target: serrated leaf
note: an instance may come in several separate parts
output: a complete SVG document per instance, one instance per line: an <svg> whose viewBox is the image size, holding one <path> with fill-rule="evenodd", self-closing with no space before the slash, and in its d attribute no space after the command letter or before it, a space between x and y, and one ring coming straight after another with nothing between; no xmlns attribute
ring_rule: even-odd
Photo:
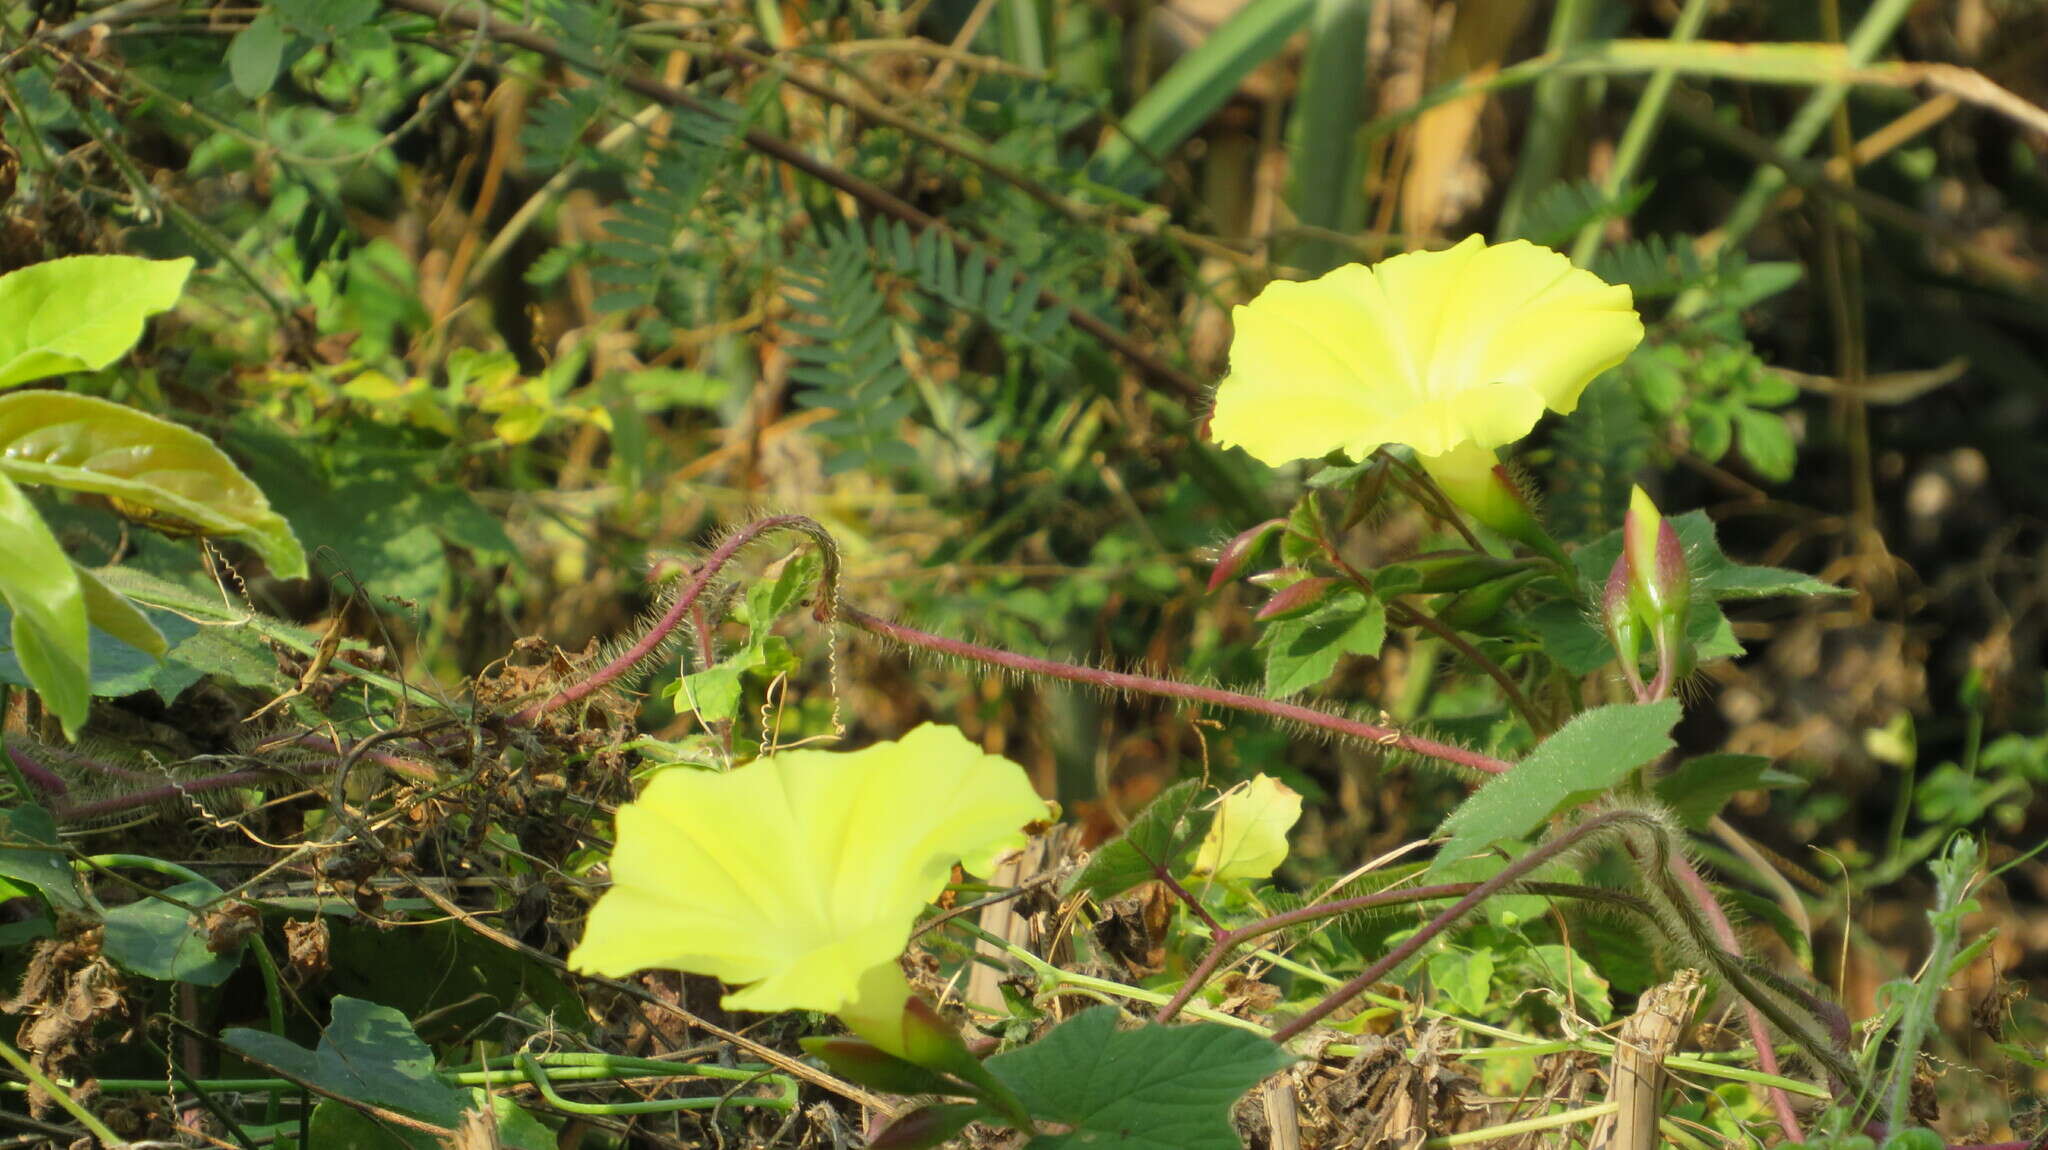
<svg viewBox="0 0 2048 1150"><path fill-rule="evenodd" d="M1656 796L1689 827L1701 829L1719 812L1734 795L1748 790L1803 785L1804 780L1793 774L1772 770L1772 760L1764 756L1728 753L1717 753L1690 758L1655 784Z"/></svg>
<svg viewBox="0 0 2048 1150"><path fill-rule="evenodd" d="M273 510L263 492L209 439L190 429L114 402L71 393L35 392L0 396L0 471L20 483L41 484L104 495L182 520L206 533L241 538L261 554L278 577L291 578L305 575L305 556L289 524Z"/></svg>
<svg viewBox="0 0 2048 1150"><path fill-rule="evenodd" d="M173 307L195 262L189 258L157 261L121 256L74 256L31 265L0 277L0 389L67 372L98 370L114 362L140 340L145 319Z"/></svg>
<svg viewBox="0 0 2048 1150"><path fill-rule="evenodd" d="M1209 1023L1119 1030L1117 1008L1099 1005L1071 1018L1031 1045L988 1059L986 1068L1013 1090L1034 1118L1068 1127L1063 1133L1038 1135L1030 1144L1040 1150L1075 1150L1082 1147L1118 1147L1127 1150L1236 1150L1242 1145L1229 1117L1233 1106L1254 1084L1289 1065L1295 1059L1264 1037L1236 1028Z"/></svg>
<svg viewBox="0 0 2048 1150"><path fill-rule="evenodd" d="M1683 713L1677 700L1663 700L1655 703L1607 705L1583 712L1557 731L1512 769L1488 782L1451 813L1439 830L1451 839L1438 853L1432 870L1501 842L1521 838L1557 812L1605 792L1674 746L1669 734Z"/></svg>
<svg viewBox="0 0 2048 1150"><path fill-rule="evenodd" d="M433 1055L403 1014L392 1008L339 994L332 1000L332 1016L315 1050L308 1050L280 1036L247 1028L228 1028L221 1037L227 1045L254 1061L341 1096L394 1110L443 1127L455 1127L464 1109L464 1094L435 1076Z"/></svg>
<svg viewBox="0 0 2048 1150"><path fill-rule="evenodd" d="M1259 640L1266 651L1266 696L1281 699L1328 679L1343 655L1378 655L1386 637L1385 608L1381 601L1348 589L1332 601L1304 616L1278 621L1266 627Z"/></svg>
<svg viewBox="0 0 2048 1150"><path fill-rule="evenodd" d="M1170 868L1206 833L1215 813L1199 802L1202 785L1198 780L1182 780L1161 793L1133 819L1122 836L1103 845L1066 884L1066 894L1083 893L1099 898L1112 897L1155 877L1157 867Z"/></svg>
<svg viewBox="0 0 2048 1150"><path fill-rule="evenodd" d="M1215 807L1210 826L1203 839L1190 873L1195 877L1208 877L1222 880L1267 878L1288 855L1287 834L1302 815L1302 795L1275 779L1261 773L1225 794Z"/></svg>
<svg viewBox="0 0 2048 1150"><path fill-rule="evenodd" d="M208 934L203 918L169 902L147 897L105 912L103 949L107 957L130 972L161 981L177 981L217 987L239 967L241 947L220 955L207 950ZM210 881L200 880L176 884L161 893L202 912L221 897L223 891Z"/></svg>
<svg viewBox="0 0 2048 1150"><path fill-rule="evenodd" d="M61 722L67 735L74 738L90 707L89 668L89 624L84 591L74 567L39 512L4 472L0 472L0 575L0 597L12 611L9 639L27 680Z"/></svg>

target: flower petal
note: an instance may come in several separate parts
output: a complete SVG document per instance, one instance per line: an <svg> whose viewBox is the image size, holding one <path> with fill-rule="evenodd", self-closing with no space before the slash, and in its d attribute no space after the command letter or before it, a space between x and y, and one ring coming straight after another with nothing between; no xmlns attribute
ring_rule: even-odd
<svg viewBox="0 0 2048 1150"><path fill-rule="evenodd" d="M1414 370L1393 309L1369 268L1352 264L1306 283L1275 282L1254 300L1233 310L1232 374L1219 387L1210 431L1219 444L1239 446L1269 465L1320 456L1342 449L1359 458L1390 440L1382 433L1390 416L1409 405L1418 390Z"/></svg>
<svg viewBox="0 0 2048 1150"><path fill-rule="evenodd" d="M706 973L732 983L754 983L726 1000L735 1009L805 1008L837 1012L856 1000L879 966L893 966L918 910L941 889L955 860L985 868L997 854L1024 843L1023 827L1046 813L1020 766L982 751L954 728L925 725L902 738L854 752L792 750L722 774L676 768L662 772L617 816L618 840L611 863L613 886L593 909L584 938L569 960L576 969L617 976L652 967Z"/></svg>
<svg viewBox="0 0 2048 1150"><path fill-rule="evenodd" d="M1627 286L1610 286L1558 253L1520 240L1490 246L1474 235L1446 251L1405 253L1368 268L1352 264L1308 283L1275 283L1236 312L1230 375L1219 386L1210 431L1221 445L1238 445L1270 465L1344 450L1357 459L1387 442L1407 443L1424 456L1442 455L1462 446L1499 447L1524 437L1546 409L1569 413L1592 378L1623 360L1644 334Z"/></svg>

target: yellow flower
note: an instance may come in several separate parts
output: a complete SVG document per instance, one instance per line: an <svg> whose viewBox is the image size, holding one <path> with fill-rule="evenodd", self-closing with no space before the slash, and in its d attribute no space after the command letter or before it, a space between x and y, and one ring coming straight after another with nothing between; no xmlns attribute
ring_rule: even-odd
<svg viewBox="0 0 2048 1150"><path fill-rule="evenodd" d="M600 898L570 962L575 969L614 977L654 967L708 974L739 987L723 999L731 1010L809 1009L835 1013L857 1034L898 1057L906 1052L902 1021L910 990L896 962L919 910L943 889L954 861L985 874L998 856L1024 844L1024 826L1048 813L1019 765L983 752L954 728L926 724L902 737L855 752L791 750L721 774L674 768L660 773L618 814L611 889Z"/></svg>
<svg viewBox="0 0 2048 1150"><path fill-rule="evenodd" d="M1373 266L1343 266L1312 282L1274 282L1249 304L1235 308L1230 374L1218 387L1211 430L1218 444L1238 446L1270 465L1343 451L1356 460L1387 444L1407 444L1426 465L1472 476L1491 470L1495 449L1524 437L1547 409L1568 414L1591 379L1622 361L1644 335L1627 286L1610 286L1556 252L1521 240L1489 246L1473 235L1447 251L1400 254Z"/></svg>

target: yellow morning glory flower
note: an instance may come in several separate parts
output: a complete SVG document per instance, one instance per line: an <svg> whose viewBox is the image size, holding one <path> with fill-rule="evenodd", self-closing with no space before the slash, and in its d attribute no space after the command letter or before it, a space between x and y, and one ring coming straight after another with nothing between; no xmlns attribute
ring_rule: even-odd
<svg viewBox="0 0 2048 1150"><path fill-rule="evenodd" d="M1342 451L1359 460L1385 444L1407 444L1434 474L1470 480L1492 470L1495 449L1524 437L1547 409L1568 414L1591 379L1624 359L1644 335L1629 287L1607 284L1554 251L1520 240L1491 245L1472 235L1449 250L1401 254L1376 264L1343 266L1313 281L1272 283L1251 303L1235 308L1229 375L1218 388L1210 431L1219 444L1238 446L1270 465Z"/></svg>
<svg viewBox="0 0 2048 1150"><path fill-rule="evenodd" d="M919 910L943 889L955 861L984 874L1000 855L1025 843L1024 826L1048 814L1019 765L980 750L955 728L926 724L895 740L854 752L786 751L721 774L677 768L661 772L618 815L611 888L599 900L570 962L576 970L616 977L652 967L702 973L739 986L722 1000L729 1009L767 1012L801 1008L835 1013L857 1034L894 1055L905 1054L904 1011L911 992L896 962Z"/></svg>

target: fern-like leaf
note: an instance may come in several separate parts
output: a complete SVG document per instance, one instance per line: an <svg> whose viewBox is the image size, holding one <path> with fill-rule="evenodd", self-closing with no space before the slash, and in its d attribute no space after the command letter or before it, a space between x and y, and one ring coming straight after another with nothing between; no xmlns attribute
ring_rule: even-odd
<svg viewBox="0 0 2048 1150"><path fill-rule="evenodd" d="M1651 191L1651 184L1630 185L1610 196L1590 179L1554 182L1531 198L1519 230L1522 237L1543 246L1558 247L1569 241L1587 225L1632 215Z"/></svg>
<svg viewBox="0 0 2048 1150"><path fill-rule="evenodd" d="M590 245L595 260L590 273L600 290L594 304L600 312L628 311L655 304L683 266L678 254L691 237L699 233L696 214L715 176L734 153L733 143L745 120L744 110L730 104L710 101L703 112L676 109L668 142L654 159L649 177L605 225L606 236Z"/></svg>
<svg viewBox="0 0 2048 1150"><path fill-rule="evenodd" d="M906 465L916 457L899 433L902 421L917 405L911 378L901 362L895 340L895 325L886 312L886 298L876 282L876 269L864 236L856 229L828 229L823 243L791 269L789 301L795 315L786 326L806 341L790 349L795 362L791 378L803 387L796 397L802 405L828 408L836 414L815 428L843 448L829 467L835 471L869 464Z"/></svg>
<svg viewBox="0 0 2048 1150"><path fill-rule="evenodd" d="M1618 526L1636 476L1647 466L1654 436L1644 409L1625 379L1611 372L1598 379L1582 394L1578 408L1558 425L1553 442L1556 458L1550 473L1550 496L1546 510L1552 528L1566 538L1594 539Z"/></svg>
<svg viewBox="0 0 2048 1150"><path fill-rule="evenodd" d="M1065 329L1068 318L1064 308L1040 306L1041 282L1007 261L998 259L993 265L978 256L961 256L939 232L930 229L914 236L903 222L877 221L873 233L875 254L878 264L906 278L926 294L989 325L994 330L1064 360L1054 341Z"/></svg>

